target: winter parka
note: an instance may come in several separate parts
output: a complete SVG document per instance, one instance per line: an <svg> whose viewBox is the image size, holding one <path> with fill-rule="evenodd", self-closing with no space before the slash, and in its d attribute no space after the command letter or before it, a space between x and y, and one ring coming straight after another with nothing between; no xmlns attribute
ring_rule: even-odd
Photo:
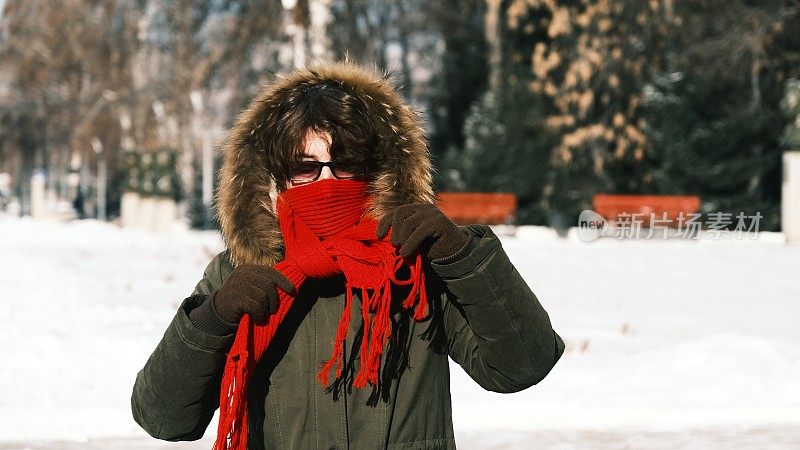
<svg viewBox="0 0 800 450"><path fill-rule="evenodd" d="M311 279L302 286L292 308L253 373L247 395L249 449L456 449L452 421L448 357L454 359L482 389L505 393L518 392L542 381L564 353L564 341L553 329L548 313L509 259L493 229L483 225L468 225L463 229L473 236L470 247L455 259L428 261L425 268L431 316L417 323L405 310L393 313L400 351L385 355L381 365L391 372L379 389L324 389L314 378L320 366L331 355L333 338L345 304L344 278ZM387 78L349 62L335 62L297 71L266 87L237 120L223 147L224 159L216 204L227 249L212 259L191 294L183 300L162 338L136 378L131 397L133 419L153 437L170 441L199 440L206 432L219 405L220 382L227 352L233 343L234 334L220 336L204 332L193 324L188 314L218 290L237 263L273 264L283 257L283 243L269 195L272 186L257 145L267 132L283 97L300 84L334 80L365 101L378 119L382 144L374 151L380 175L370 184L376 199L370 211L378 219L400 204L432 200L430 159L418 117L400 98ZM357 370L361 320L351 320L343 350L348 369ZM357 293L352 304L354 319L361 316L360 298Z"/></svg>

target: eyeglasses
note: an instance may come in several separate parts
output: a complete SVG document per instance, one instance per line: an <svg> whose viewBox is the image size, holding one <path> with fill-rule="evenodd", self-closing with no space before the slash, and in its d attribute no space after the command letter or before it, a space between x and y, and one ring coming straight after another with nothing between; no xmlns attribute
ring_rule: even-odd
<svg viewBox="0 0 800 450"><path fill-rule="evenodd" d="M330 168L331 172L336 179L349 179L362 177L366 175L366 169L363 164L353 161L333 161L323 162L311 160L304 161L296 161L290 164L288 170L288 177L292 183L299 184L312 182L317 180L321 174L322 168L326 166Z"/></svg>

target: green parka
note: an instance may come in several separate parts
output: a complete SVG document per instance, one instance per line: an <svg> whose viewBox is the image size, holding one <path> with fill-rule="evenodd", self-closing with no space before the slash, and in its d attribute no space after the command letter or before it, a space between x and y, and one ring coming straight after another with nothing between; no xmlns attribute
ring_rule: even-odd
<svg viewBox="0 0 800 450"><path fill-rule="evenodd" d="M564 352L564 340L554 331L547 312L509 259L498 238L487 225L469 225L463 228L473 236L471 245L454 260L427 263L425 268L431 315L418 323L404 311L393 312L398 344L393 352L384 352L382 365L390 370L378 390L352 388L327 391L314 378L322 363L331 356L333 339L345 304L344 281L339 277L307 281L252 376L247 395L249 449L454 449L448 356L456 362L484 389L505 393L519 392L543 380ZM130 400L136 422L154 438L172 441L198 440L204 435L219 404L220 383L227 353L235 336L209 334L193 325L188 314L218 290L237 263L273 264L282 258L282 243L272 209L253 212L253 196L265 189L266 177L251 178L260 168L254 143L247 141L253 130L269 125L270 109L279 105L283 89L303 83L336 80L367 100L391 109L385 131L387 147L375 151L383 174L373 187L378 194L373 214L379 218L390 208L407 202L431 200L429 159L417 120L384 80L377 80L374 74L348 63L332 63L285 78L263 92L238 120L226 144L218 207L226 249L209 263L192 293L183 301L155 350L137 375ZM357 371L361 321L353 319L343 348L349 374ZM360 299L356 293L352 305L354 318L360 318Z"/></svg>

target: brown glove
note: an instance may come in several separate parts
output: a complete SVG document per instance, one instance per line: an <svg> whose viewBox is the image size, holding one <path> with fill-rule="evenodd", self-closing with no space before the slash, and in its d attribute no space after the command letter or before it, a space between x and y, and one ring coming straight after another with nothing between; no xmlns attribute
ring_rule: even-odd
<svg viewBox="0 0 800 450"><path fill-rule="evenodd" d="M402 256L409 256L418 248L428 259L432 261L453 256L462 251L470 241L470 236L460 228L435 205L431 203L414 203L400 206L387 214L381 219L378 225L376 234L379 239L386 235L391 226L392 230L391 243L400 247L398 253Z"/></svg>
<svg viewBox="0 0 800 450"><path fill-rule="evenodd" d="M279 306L278 287L291 294L295 288L291 282L281 273L272 267L260 265L243 264L236 267L226 279L220 289L214 293L213 299L215 308L219 316L229 323L238 323L244 313L249 313L257 325L266 323L267 316L276 312Z"/></svg>

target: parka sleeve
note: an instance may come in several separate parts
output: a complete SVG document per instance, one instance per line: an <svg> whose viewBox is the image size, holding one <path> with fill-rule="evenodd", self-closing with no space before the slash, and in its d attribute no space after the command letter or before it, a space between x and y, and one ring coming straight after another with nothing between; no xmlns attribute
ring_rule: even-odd
<svg viewBox="0 0 800 450"><path fill-rule="evenodd" d="M184 299L160 341L142 369L138 372L132 392L131 403L133 418L147 433L156 438L169 441L189 441L201 439L219 405L220 382L227 353L236 335L217 336L205 333L196 328L189 319L188 312L204 301L221 286L224 278L230 273L227 250L217 255L207 266L201 279L190 296Z"/></svg>
<svg viewBox="0 0 800 450"><path fill-rule="evenodd" d="M494 232L486 225L469 225L464 228L475 237L476 243L467 255L449 264L431 263L431 267L441 278L449 291L442 307L444 326L447 337L449 355L457 363L484 389L497 392L508 393L520 391L540 382L551 370L564 352L564 342L552 327L549 316L536 296L511 262Z"/></svg>

